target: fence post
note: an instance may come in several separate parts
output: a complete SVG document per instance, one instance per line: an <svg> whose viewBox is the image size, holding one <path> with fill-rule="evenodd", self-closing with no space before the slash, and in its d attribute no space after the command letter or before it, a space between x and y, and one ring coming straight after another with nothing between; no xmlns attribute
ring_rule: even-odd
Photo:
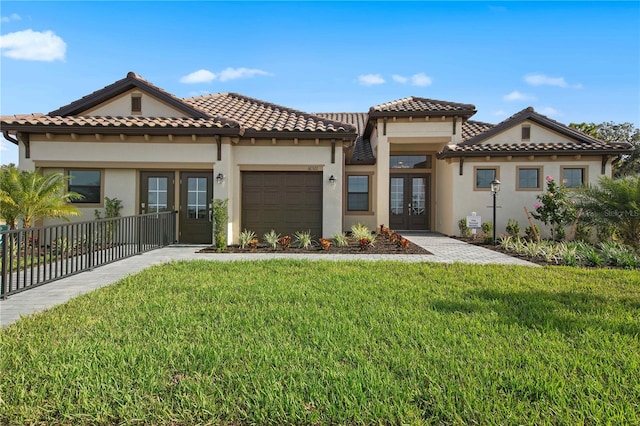
<svg viewBox="0 0 640 426"><path fill-rule="evenodd" d="M137 217L137 244L138 246L137 250L137 254L141 254L142 252L142 221L143 215L141 215Z"/></svg>
<svg viewBox="0 0 640 426"><path fill-rule="evenodd" d="M0 299L5 299L5 293L8 292L5 287L6 287L7 275L7 233L1 234L2 246L1 248L2 252L2 260L1 271L2 275L1 280L0 295Z"/></svg>

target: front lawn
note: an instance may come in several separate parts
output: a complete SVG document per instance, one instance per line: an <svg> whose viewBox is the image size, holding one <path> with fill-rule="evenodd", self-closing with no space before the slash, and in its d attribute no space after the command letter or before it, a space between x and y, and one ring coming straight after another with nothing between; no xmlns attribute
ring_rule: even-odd
<svg viewBox="0 0 640 426"><path fill-rule="evenodd" d="M0 332L0 424L372 424L640 424L640 274L636 271L498 266L275 260L258 262L180 262L154 267L42 314L26 318Z"/></svg>

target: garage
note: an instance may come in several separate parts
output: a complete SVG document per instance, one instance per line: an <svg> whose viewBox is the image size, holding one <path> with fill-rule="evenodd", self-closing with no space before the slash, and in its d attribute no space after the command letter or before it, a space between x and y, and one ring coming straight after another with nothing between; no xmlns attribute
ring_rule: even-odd
<svg viewBox="0 0 640 426"><path fill-rule="evenodd" d="M313 238L322 238L322 172L299 172L243 171L242 176L242 185L241 228L254 231L262 241L263 235L273 229L281 235L292 235L298 231L310 231Z"/></svg>

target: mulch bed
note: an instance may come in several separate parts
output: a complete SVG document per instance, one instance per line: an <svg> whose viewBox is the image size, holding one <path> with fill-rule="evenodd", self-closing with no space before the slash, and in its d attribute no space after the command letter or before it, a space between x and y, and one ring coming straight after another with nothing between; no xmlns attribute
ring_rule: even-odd
<svg viewBox="0 0 640 426"><path fill-rule="evenodd" d="M389 255L400 254L410 254L431 255L432 253L417 245L411 242L407 248L399 247L394 243L383 237L379 236L375 241L373 246L362 250L357 242L350 242L349 246L343 247L338 247L333 244L325 251L315 241L313 246L307 249L299 248L292 245L289 249L283 250L280 246L275 250L270 246L263 244L259 244L253 251L247 248L243 249L236 245L228 246L222 253L290 253L321 254L359 254L363 255L372 254L385 254ZM201 253L217 253L216 246L211 246L198 251Z"/></svg>

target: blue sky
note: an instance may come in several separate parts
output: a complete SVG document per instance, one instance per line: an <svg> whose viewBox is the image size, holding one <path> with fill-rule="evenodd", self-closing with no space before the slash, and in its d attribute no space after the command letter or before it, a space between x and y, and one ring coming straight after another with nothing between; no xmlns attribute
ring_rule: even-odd
<svg viewBox="0 0 640 426"><path fill-rule="evenodd" d="M49 112L124 77L129 70L179 97L221 92L234 92L309 112L365 112L372 106L411 95L476 105L478 113L471 119L496 123L528 106L560 122L630 122L640 125L640 2L366 2L4 2L0 3L1 24L0 115ZM18 162L15 145L2 141L0 163Z"/></svg>

